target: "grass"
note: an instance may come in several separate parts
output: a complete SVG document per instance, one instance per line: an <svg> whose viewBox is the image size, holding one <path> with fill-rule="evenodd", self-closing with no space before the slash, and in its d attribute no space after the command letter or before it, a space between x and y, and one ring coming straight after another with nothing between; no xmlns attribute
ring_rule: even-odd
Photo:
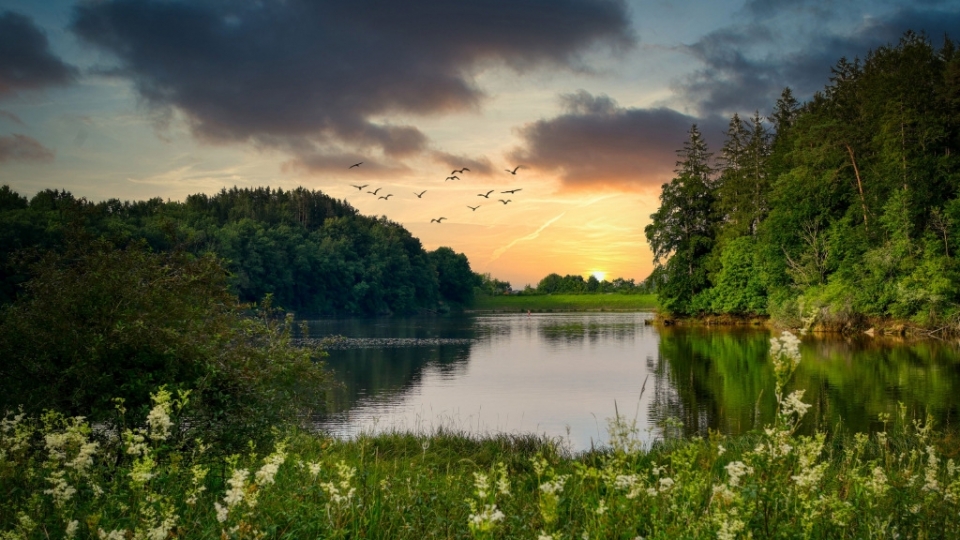
<svg viewBox="0 0 960 540"><path fill-rule="evenodd" d="M656 295L591 294L577 295L530 295L476 296L472 309L476 311L519 312L588 311L651 311L657 307Z"/></svg>
<svg viewBox="0 0 960 540"><path fill-rule="evenodd" d="M637 538L957 538L960 534L960 469L954 461L960 452L956 439L932 429L931 423L908 418L905 406L893 417L883 416L881 433L807 437L793 435L808 407L799 391L785 396L784 388L800 358L795 342L782 338L771 361L778 375L775 393L780 405L775 423L745 436L660 440L650 448L641 447L637 424L618 417L609 422L610 448L577 455L567 453L559 442L531 436L495 436L479 438L442 430L429 435L390 433L344 441L294 430L275 432L276 445L271 453L250 451L226 457L196 441L180 440L177 411L189 404L162 389L153 395L153 408L144 425L112 436L107 428L92 429L81 419L68 419L50 412L39 420L8 412L0 426L0 539L41 538L164 539L171 538L520 538L524 539Z"/></svg>

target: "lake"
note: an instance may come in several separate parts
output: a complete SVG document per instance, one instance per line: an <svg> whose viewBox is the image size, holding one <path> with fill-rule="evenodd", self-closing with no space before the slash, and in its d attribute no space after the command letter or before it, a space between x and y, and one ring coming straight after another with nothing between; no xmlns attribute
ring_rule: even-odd
<svg viewBox="0 0 960 540"><path fill-rule="evenodd" d="M734 435L768 423L774 415L773 372L767 356L771 332L754 328L658 328L647 324L653 313L545 313L537 314L501 314L419 318L361 319L307 321L310 338L338 335L345 337L330 349L326 361L341 386L329 396L327 411L316 420L319 428L344 438L362 432L401 430L427 434L442 428L477 434L506 433L535 433L562 438L574 452L605 444L607 420L617 415L636 421L646 442L667 435L706 435L710 430ZM954 428L960 403L960 346L954 341L832 336L805 336L801 345L802 360L790 388L805 388L804 401L811 404L802 431L845 429L859 431L879 429L878 413L895 413L900 402L913 418L931 414L940 427Z"/></svg>

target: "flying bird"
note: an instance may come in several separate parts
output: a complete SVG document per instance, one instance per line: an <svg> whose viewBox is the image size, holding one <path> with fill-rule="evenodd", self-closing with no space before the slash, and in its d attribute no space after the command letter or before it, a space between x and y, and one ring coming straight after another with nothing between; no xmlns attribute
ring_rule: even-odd
<svg viewBox="0 0 960 540"><path fill-rule="evenodd" d="M471 206L467 205L467 207L471 209L473 211L477 211L475 210L481 206L479 205L475 206Z"/></svg>
<svg viewBox="0 0 960 540"><path fill-rule="evenodd" d="M450 180L457 180L461 179L459 177L454 175L455 176L450 176L445 179L445 181Z"/></svg>
<svg viewBox="0 0 960 540"><path fill-rule="evenodd" d="M367 185L359 185L361 186L355 185L351 185L351 186L356 188L361 191L365 188L369 186Z"/></svg>
<svg viewBox="0 0 960 540"><path fill-rule="evenodd" d="M484 194L477 194L477 196L480 196L485 198L489 198L489 195L495 191L496 190L491 190Z"/></svg>
<svg viewBox="0 0 960 540"><path fill-rule="evenodd" d="M383 188L378 188L374 191L368 191L367 193L375 195L377 195L377 193Z"/></svg>
<svg viewBox="0 0 960 540"><path fill-rule="evenodd" d="M423 190L422 192L418 194L419 193L414 192L414 193L418 198L422 198L422 196L426 191L427 190Z"/></svg>
<svg viewBox="0 0 960 540"><path fill-rule="evenodd" d="M440 223L442 220L447 219L444 217L439 217L441 218L431 219L431 223L436 222L436 223Z"/></svg>
<svg viewBox="0 0 960 540"><path fill-rule="evenodd" d="M347 168L350 169L351 169L355 167L359 167L363 162L359 162L354 164Z"/></svg>
<svg viewBox="0 0 960 540"><path fill-rule="evenodd" d="M452 170L450 174L461 174L466 171L470 171L470 169L466 167L462 167L464 168Z"/></svg>
<svg viewBox="0 0 960 540"><path fill-rule="evenodd" d="M392 194L388 194L385 196L381 196L377 198L380 199L388 200L391 195L392 197Z"/></svg>
<svg viewBox="0 0 960 540"><path fill-rule="evenodd" d="M501 193L509 194L513 194L514 193L522 190L522 188L519 188L511 190L503 191Z"/></svg>
<svg viewBox="0 0 960 540"><path fill-rule="evenodd" d="M514 175L516 175L517 170L523 166L519 165L512 170L508 169L505 169L505 171L510 173Z"/></svg>
<svg viewBox="0 0 960 540"><path fill-rule="evenodd" d="M499 202L501 202L505 205L512 201L508 199L508 200L499 199Z"/></svg>

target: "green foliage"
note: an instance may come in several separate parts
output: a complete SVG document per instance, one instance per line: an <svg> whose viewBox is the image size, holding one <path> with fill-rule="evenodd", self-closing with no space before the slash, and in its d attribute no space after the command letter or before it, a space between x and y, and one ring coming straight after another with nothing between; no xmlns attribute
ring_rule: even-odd
<svg viewBox="0 0 960 540"><path fill-rule="evenodd" d="M488 273L484 273L479 276L480 282L477 292L482 295L491 296L497 296L507 294L512 290L511 283L494 278Z"/></svg>
<svg viewBox="0 0 960 540"><path fill-rule="evenodd" d="M456 253L450 247L441 247L436 250L428 253L429 261L435 269L438 281L440 295L446 300L461 305L468 305L473 301L474 287L479 287L482 283L482 279L471 270L467 257L463 254Z"/></svg>
<svg viewBox="0 0 960 540"><path fill-rule="evenodd" d="M254 302L270 294L278 305L302 315L370 315L435 310L440 300L464 303L463 289L471 290L476 281L472 275L458 274L466 280L458 285L448 281L443 290L458 296L446 298L440 288L435 267L420 242L403 227L384 218L362 217L349 205L318 192L300 188L290 191L266 188L224 190L211 196L201 194L188 196L183 203L157 199L127 203L114 199L94 204L62 191L42 190L25 206L23 198L4 187L0 193L0 303L10 302L25 277L9 265L9 257L21 249L62 249L64 232L80 229L122 245L141 239L160 252L181 249L199 256L211 252L225 261L233 291L245 302Z"/></svg>
<svg viewBox="0 0 960 540"><path fill-rule="evenodd" d="M276 422L293 418L318 402L328 378L312 357L320 353L293 347L290 336L290 321L274 320L267 301L259 319L251 318L227 287L227 274L214 256L195 257L181 251L157 254L138 242L119 250L105 240L73 239L62 253L47 252L34 262L20 299L0 310L0 409L23 405L30 412L51 409L71 415L84 415L96 422L116 422L114 397L122 400L134 421L144 416L150 390L162 385L192 392L195 405L189 424L191 432L228 446L261 437Z"/></svg>
<svg viewBox="0 0 960 540"><path fill-rule="evenodd" d="M749 124L733 116L720 157L715 196L709 207L687 215L682 211L710 198L686 187L683 173L663 188L660 208L646 231L661 275L658 290L663 308L674 313L772 313L781 318L803 305L817 325L851 328L871 318L895 317L933 328L954 328L960 294L955 259L960 250L960 127L957 55L949 38L938 51L925 36L907 31L896 45L885 45L867 53L863 60L841 58L831 70L830 84L803 106L785 88L770 118L776 133L770 138L758 113ZM766 306L763 297L776 299ZM752 237L749 256L745 246Z"/></svg>

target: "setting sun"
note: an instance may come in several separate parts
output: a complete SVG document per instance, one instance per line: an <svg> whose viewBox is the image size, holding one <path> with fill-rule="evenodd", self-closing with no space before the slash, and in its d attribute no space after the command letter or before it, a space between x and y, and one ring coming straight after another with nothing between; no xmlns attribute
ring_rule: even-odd
<svg viewBox="0 0 960 540"><path fill-rule="evenodd" d="M606 272L604 271L595 270L590 273L593 276L599 281L604 281L605 279Z"/></svg>

